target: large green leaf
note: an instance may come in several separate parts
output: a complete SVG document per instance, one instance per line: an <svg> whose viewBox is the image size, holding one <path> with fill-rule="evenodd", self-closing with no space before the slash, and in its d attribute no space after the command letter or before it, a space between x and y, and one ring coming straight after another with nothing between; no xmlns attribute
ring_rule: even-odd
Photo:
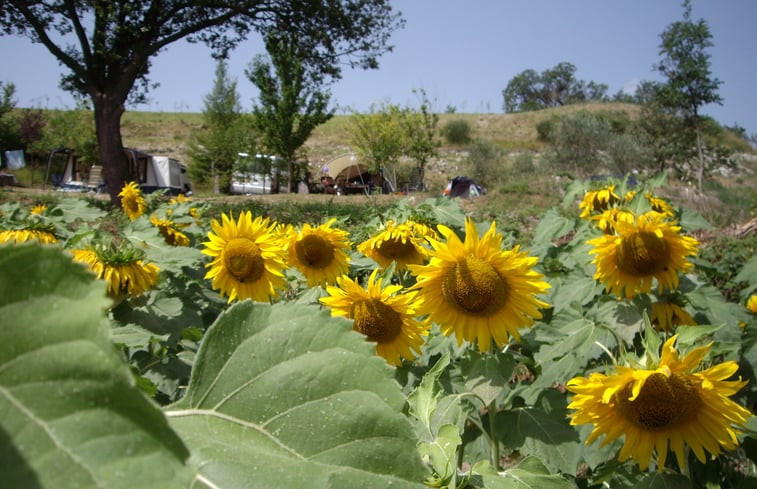
<svg viewBox="0 0 757 489"><path fill-rule="evenodd" d="M352 330L348 320L329 317L328 312L317 307L291 303L272 306L245 301L236 304L223 313L208 331L198 352L185 398L165 410L172 424L189 446L201 480L209 487L229 488L374 487L418 487L427 474L416 448L417 440L406 417L401 414L405 400L389 366L373 353L373 346Z"/></svg>
<svg viewBox="0 0 757 489"><path fill-rule="evenodd" d="M545 390L535 406L503 411L496 416L496 426L498 437L506 448L518 451L523 454L538 457L551 470L574 475L581 459L581 444L576 430L570 426L567 416L566 401L564 396L555 390Z"/></svg>
<svg viewBox="0 0 757 489"><path fill-rule="evenodd" d="M480 462L474 465L472 472L477 475L481 476L484 488L491 489L574 489L575 487L572 483L556 474L551 474L541 461L534 457L525 457L518 465L498 473L487 462Z"/></svg>
<svg viewBox="0 0 757 489"><path fill-rule="evenodd" d="M109 340L104 315L109 302L101 285L84 266L75 263L57 248L29 245L0 247L0 470L3 487L24 488L79 488L188 487L193 473L184 465L189 452L167 423L162 412L136 388L128 368Z"/></svg>

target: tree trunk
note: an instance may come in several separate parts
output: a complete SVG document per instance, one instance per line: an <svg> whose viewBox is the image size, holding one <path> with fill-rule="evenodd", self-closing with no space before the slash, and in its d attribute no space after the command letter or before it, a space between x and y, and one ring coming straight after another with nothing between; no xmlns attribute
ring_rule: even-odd
<svg viewBox="0 0 757 489"><path fill-rule="evenodd" d="M703 183L705 167L705 163L703 154L701 136L701 131L699 126L697 123L696 129L696 133L698 156L699 160L698 177L698 189L701 194L703 191Z"/></svg>
<svg viewBox="0 0 757 489"><path fill-rule="evenodd" d="M118 195L123 187L130 177L127 158L124 151L120 129L120 121L124 110L122 102L106 95L101 95L93 98L95 122L99 154L103 170L103 176L112 204L120 206L120 199Z"/></svg>

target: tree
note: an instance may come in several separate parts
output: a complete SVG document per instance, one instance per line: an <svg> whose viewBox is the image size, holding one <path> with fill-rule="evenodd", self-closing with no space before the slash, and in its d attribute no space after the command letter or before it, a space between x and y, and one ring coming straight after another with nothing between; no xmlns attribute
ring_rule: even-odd
<svg viewBox="0 0 757 489"><path fill-rule="evenodd" d="M424 90L419 90L418 93L421 98L421 105L417 110L407 109L402 118L402 125L404 129L404 154L416 162L418 173L418 184L421 190L425 190L425 166L437 153L437 149L440 145L437 135L438 114L432 112L430 102Z"/></svg>
<svg viewBox="0 0 757 489"><path fill-rule="evenodd" d="M0 1L0 33L21 35L44 45L67 70L61 81L62 87L92 101L99 149L104 178L112 201L119 204L118 193L129 177L128 165L124 151L119 124L127 102L137 103L145 101L149 83L147 78L153 57L170 44L181 39L207 44L221 57L253 32L266 33L272 30L297 34L303 50L309 56L303 61L315 69L338 79L342 61L353 67L376 68L378 56L392 48L387 44L391 32L402 25L400 14L394 13L387 0L338 0L327 2L304 0L167 1L163 0L118 0L87 2L76 2L69 0L50 0L46 2L30 2L22 0Z"/></svg>
<svg viewBox="0 0 757 489"><path fill-rule="evenodd" d="M328 82L324 74L311 69L302 61L306 56L296 36L283 32L271 32L266 39L266 47L270 60L270 64L262 55L255 58L246 73L249 79L259 90L259 101L253 107L253 123L262 136L263 146L270 152L282 158L287 166L289 186L290 192L296 192L301 169L295 166L296 153L305 143L314 129L329 120L334 115L334 110L328 108L330 101L330 92L323 90L322 86Z"/></svg>
<svg viewBox="0 0 757 489"><path fill-rule="evenodd" d="M702 136L702 127L703 121L699 111L702 106L711 103L721 103L722 99L718 93L718 88L721 83L717 78L713 78L710 71L710 56L706 49L713 46L711 34L706 20L691 21L691 0L684 0L683 5L684 11L683 20L670 24L661 35L660 54L662 58L655 68L666 78L658 94L659 102L682 117L684 122L684 130L694 135L699 163L697 178L699 191L702 191L705 166Z"/></svg>
<svg viewBox="0 0 757 489"><path fill-rule="evenodd" d="M226 61L221 59L217 62L215 79L212 91L204 97L203 122L203 129L197 134L189 149L189 155L192 163L189 167L190 176L196 183L204 183L212 179L214 191L221 191L228 194L235 162L239 152L248 150L250 145L250 132L246 130L235 80L229 80Z"/></svg>
<svg viewBox="0 0 757 489"><path fill-rule="evenodd" d="M350 120L351 124L349 130L349 143L361 159L368 162L374 175L381 175L389 181L393 189L397 189L396 165L404 150L403 129L401 122L403 110L398 106L384 101L380 106L373 104L369 112L365 114L354 112Z"/></svg>
<svg viewBox="0 0 757 489"><path fill-rule="evenodd" d="M590 81L576 80L575 75L576 68L573 64L566 62L561 62L554 67L539 73L532 69L525 70L511 79L503 91L504 103L504 111L509 112L530 111L588 101L607 100L607 85Z"/></svg>

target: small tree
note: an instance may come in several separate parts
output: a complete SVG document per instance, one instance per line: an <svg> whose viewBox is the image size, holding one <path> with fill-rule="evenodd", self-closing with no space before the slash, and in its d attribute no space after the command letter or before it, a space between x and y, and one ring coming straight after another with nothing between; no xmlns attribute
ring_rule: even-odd
<svg viewBox="0 0 757 489"><path fill-rule="evenodd" d="M229 80L226 62L222 59L217 62L215 79L212 91L204 97L203 127L195 136L188 152L191 163L189 167L190 177L197 183L206 183L212 179L214 191L229 192L234 165L240 151L249 150L251 135L245 128L245 121L242 115L235 80Z"/></svg>
<svg viewBox="0 0 757 489"><path fill-rule="evenodd" d="M269 35L266 40L266 47L270 60L270 64L263 56L257 56L246 73L247 77L260 91L258 102L253 107L253 123L262 137L262 144L268 151L281 157L287 167L289 179L289 191L296 191L302 169L295 165L298 150L302 147L317 126L326 122L333 116L335 110L327 108L330 102L330 93L321 88L326 82L326 75L308 68L303 61L304 54L296 36L281 32L276 32Z"/></svg>
<svg viewBox="0 0 757 489"><path fill-rule="evenodd" d="M665 107L669 108L682 117L684 123L681 129L694 135L699 163L697 178L699 191L702 191L705 167L702 133L702 119L699 112L703 105L711 103L721 103L722 99L717 92L721 82L710 74L710 56L707 52L708 48L713 46L712 37L707 22L701 18L696 22L691 20L691 0L683 0L684 11L683 20L670 24L661 35L660 54L663 58L655 67L664 76L666 81L658 92L658 100Z"/></svg>
<svg viewBox="0 0 757 489"><path fill-rule="evenodd" d="M368 114L353 113L349 130L349 145L357 152L361 159L369 163L374 175L382 174L390 183L393 189L397 189L396 165L404 150L403 129L401 122L403 110L398 106L384 102L379 106L373 104Z"/></svg>
<svg viewBox="0 0 757 489"><path fill-rule="evenodd" d="M437 154L437 150L440 145L437 134L438 115L433 112L425 91L419 90L418 92L421 98L421 103L418 109L407 109L401 119L404 130L404 137L405 143L404 154L415 161L419 179L418 183L421 190L425 190L425 168L428 162Z"/></svg>

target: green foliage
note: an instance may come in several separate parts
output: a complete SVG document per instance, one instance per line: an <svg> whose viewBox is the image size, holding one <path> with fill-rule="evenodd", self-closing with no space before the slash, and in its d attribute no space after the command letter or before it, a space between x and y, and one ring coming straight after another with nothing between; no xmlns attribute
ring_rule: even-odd
<svg viewBox="0 0 757 489"><path fill-rule="evenodd" d="M594 174L600 174L607 171L603 159L603 153L612 134L610 124L604 119L593 114L585 112L577 112L561 119L556 127L552 131L552 145L546 158L558 172L569 172L578 177L583 177Z"/></svg>
<svg viewBox="0 0 757 489"><path fill-rule="evenodd" d="M202 129L196 132L189 150L190 163L188 172L191 179L201 185L218 178L218 189L228 194L235 165L239 152L251 151L254 144L247 120L242 114L235 81L229 79L226 62L219 59L216 68L216 76L212 91L205 96L203 114L204 123Z"/></svg>
<svg viewBox="0 0 757 489"><path fill-rule="evenodd" d="M691 0L684 0L684 19L670 24L661 35L660 54L662 58L656 67L666 81L657 92L657 101L664 107L671 110L673 114L682 118L681 130L688 134L695 142L698 153L699 167L697 174L698 187L701 192L706 171L702 137L702 123L699 111L702 106L711 103L721 103L722 99L718 93L718 88L721 83L717 78L713 78L710 71L710 56L707 49L713 46L712 37L707 22L702 19L695 22L691 19Z"/></svg>
<svg viewBox="0 0 757 489"><path fill-rule="evenodd" d="M253 104L253 124L261 136L261 143L268 153L280 156L286 163L290 191L296 191L297 182L301 180L303 171L295 162L298 152L316 127L328 121L334 115L334 109L329 109L330 93L322 88L326 84L324 74L314 70L305 63L306 55L296 35L284 32L271 32L266 39L266 47L270 59L270 63L261 56L256 57L246 72L247 77L259 90L258 103Z"/></svg>
<svg viewBox="0 0 757 489"><path fill-rule="evenodd" d="M45 161L50 151L57 148L71 148L77 156L77 160L87 165L99 164L99 159L94 113L86 104L80 104L75 110L56 110L47 112L48 121L41 138L33 143L30 147L30 151L36 153Z"/></svg>
<svg viewBox="0 0 757 489"><path fill-rule="evenodd" d="M701 248L696 263L701 276L704 280L714 286L721 291L726 299L731 302L739 302L743 293L750 284L740 272L748 261L754 256L757 249L757 235L753 234L742 238L721 234L717 234L710 237Z"/></svg>
<svg viewBox="0 0 757 489"><path fill-rule="evenodd" d="M136 387L127 366L111 344L103 311L108 305L102 285L93 281L91 274L55 248L30 244L22 246L3 246L0 278L1 301L0 308L0 408L5 413L0 423L3 440L0 462L5 483L12 487L94 487L127 488L136 485L147 487L188 487L193 472L185 465L190 454L181 439L170 427L162 414Z"/></svg>
<svg viewBox="0 0 757 489"><path fill-rule="evenodd" d="M572 64L567 62L561 62L554 67L538 73L532 69L525 70L511 79L502 93L504 98L504 108L505 112L531 111L589 101L603 101L607 99L606 92L608 88L606 84L600 84L593 81L586 82L575 78L576 67Z"/></svg>
<svg viewBox="0 0 757 489"><path fill-rule="evenodd" d="M502 151L489 140L478 139L468 146L468 152L467 161L471 171L470 176L476 181L486 187L492 187L501 182L504 178L504 161Z"/></svg>
<svg viewBox="0 0 757 489"><path fill-rule="evenodd" d="M445 124L441 129L441 134L449 144L463 145L469 143L471 138L471 128L469 122L463 119L452 119Z"/></svg>

